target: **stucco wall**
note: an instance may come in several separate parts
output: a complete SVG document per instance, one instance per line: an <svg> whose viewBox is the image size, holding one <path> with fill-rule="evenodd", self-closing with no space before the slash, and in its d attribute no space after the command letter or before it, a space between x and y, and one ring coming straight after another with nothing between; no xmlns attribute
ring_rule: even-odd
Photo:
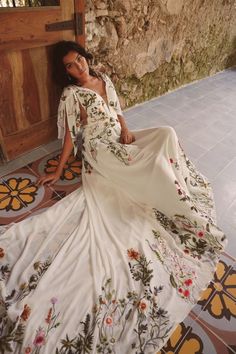
<svg viewBox="0 0 236 354"><path fill-rule="evenodd" d="M236 64L236 0L119 0L86 0L86 46L96 59L95 64L102 64L115 83L119 91L123 108L159 95L187 83L203 77L211 75L225 68Z"/></svg>

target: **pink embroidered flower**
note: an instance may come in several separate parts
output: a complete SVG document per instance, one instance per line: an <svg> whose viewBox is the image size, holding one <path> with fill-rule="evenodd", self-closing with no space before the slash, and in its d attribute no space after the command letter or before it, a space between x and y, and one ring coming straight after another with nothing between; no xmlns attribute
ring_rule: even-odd
<svg viewBox="0 0 236 354"><path fill-rule="evenodd" d="M204 235L204 231L200 231L197 233L198 237L203 237Z"/></svg>
<svg viewBox="0 0 236 354"><path fill-rule="evenodd" d="M128 256L131 260L138 260L140 257L140 253L131 248L130 250L129 248L128 252L127 250Z"/></svg>
<svg viewBox="0 0 236 354"><path fill-rule="evenodd" d="M106 317L105 321L106 325L111 326L113 322L113 319L109 316L107 317Z"/></svg>
<svg viewBox="0 0 236 354"><path fill-rule="evenodd" d="M190 279L186 279L188 280L185 280L184 284L187 286L191 286L192 284L192 280Z"/></svg>
<svg viewBox="0 0 236 354"><path fill-rule="evenodd" d="M26 347L25 350L25 354L30 354L32 350L31 347Z"/></svg>
<svg viewBox="0 0 236 354"><path fill-rule="evenodd" d="M44 345L45 345L45 331L41 328L39 328L39 330L37 332L34 340L33 343L36 347L40 347Z"/></svg>
<svg viewBox="0 0 236 354"><path fill-rule="evenodd" d="M128 158L128 161L132 161L132 157L130 155Z"/></svg>
<svg viewBox="0 0 236 354"><path fill-rule="evenodd" d="M56 297L52 297L54 298L51 298L51 302L53 305L57 303L58 299Z"/></svg>

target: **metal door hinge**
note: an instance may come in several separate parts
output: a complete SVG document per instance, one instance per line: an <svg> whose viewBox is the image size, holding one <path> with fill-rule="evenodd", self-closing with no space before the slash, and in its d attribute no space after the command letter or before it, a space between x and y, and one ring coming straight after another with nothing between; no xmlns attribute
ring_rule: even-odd
<svg viewBox="0 0 236 354"><path fill-rule="evenodd" d="M75 29L76 34L79 35L83 35L83 14L81 13L75 13L74 16L74 20L71 20L58 22L47 24L45 25L45 29L47 32L56 31L72 30Z"/></svg>

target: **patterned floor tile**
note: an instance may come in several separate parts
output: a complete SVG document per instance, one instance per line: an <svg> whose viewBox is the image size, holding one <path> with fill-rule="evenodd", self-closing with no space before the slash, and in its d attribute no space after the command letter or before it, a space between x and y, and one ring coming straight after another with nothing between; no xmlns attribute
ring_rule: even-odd
<svg viewBox="0 0 236 354"><path fill-rule="evenodd" d="M60 199L58 195L52 188L46 187L39 187L35 185L37 178L33 172L26 166L25 166L6 176L1 180L0 185L0 224L3 225L13 222L19 221L27 217L30 212L32 212L41 205L50 200L55 198Z"/></svg>
<svg viewBox="0 0 236 354"><path fill-rule="evenodd" d="M218 266L213 280L203 294L201 299L192 311L190 315L201 322L223 341L228 345L236 346L235 330L236 332L236 297L234 297L236 293L236 265L233 260L225 254L222 258Z"/></svg>
<svg viewBox="0 0 236 354"><path fill-rule="evenodd" d="M80 158L75 158L72 154L68 160L63 170L60 180L55 183L52 188L61 198L70 193L81 185L81 174L82 164ZM28 165L28 167L32 170L35 175L40 176L44 175L48 173L53 173L56 169L58 165L61 151L58 151L51 153L40 159Z"/></svg>

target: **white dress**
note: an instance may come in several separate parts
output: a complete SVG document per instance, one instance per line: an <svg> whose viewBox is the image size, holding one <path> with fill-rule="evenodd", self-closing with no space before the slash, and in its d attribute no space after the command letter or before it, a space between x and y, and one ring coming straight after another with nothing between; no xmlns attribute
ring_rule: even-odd
<svg viewBox="0 0 236 354"><path fill-rule="evenodd" d="M216 225L214 205L211 188L207 179L198 172L183 152L175 132L170 126L134 131L136 141L129 145L119 143L121 128L116 114L122 114L114 87L109 78L103 73L108 103L98 94L89 89L71 85L64 89L59 106L58 125L60 138L64 137L65 118L67 120L76 154L78 147L78 136L82 133L82 187L72 193L44 212L1 230L0 243L1 252L0 265L0 302L1 308L0 331L0 352L27 353L64 354L74 353L155 354L164 345L176 327L188 314L212 278L220 253L226 245L226 239L223 233ZM87 126L80 125L80 104L87 111Z"/></svg>

